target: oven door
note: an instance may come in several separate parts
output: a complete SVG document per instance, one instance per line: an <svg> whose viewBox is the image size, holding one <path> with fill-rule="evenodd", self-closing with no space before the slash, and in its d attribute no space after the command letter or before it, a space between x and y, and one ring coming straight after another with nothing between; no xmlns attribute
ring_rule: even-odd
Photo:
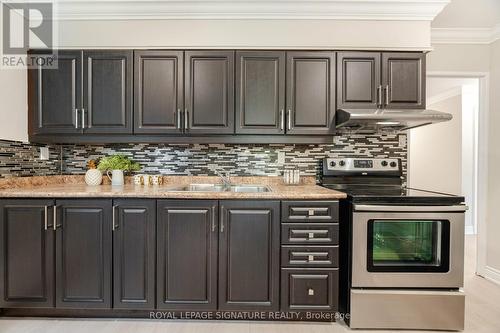
<svg viewBox="0 0 500 333"><path fill-rule="evenodd" d="M352 287L371 288L383 287L402 288L459 288L463 286L464 228L464 216L465 206L393 206L355 205L353 216L352 241Z"/></svg>

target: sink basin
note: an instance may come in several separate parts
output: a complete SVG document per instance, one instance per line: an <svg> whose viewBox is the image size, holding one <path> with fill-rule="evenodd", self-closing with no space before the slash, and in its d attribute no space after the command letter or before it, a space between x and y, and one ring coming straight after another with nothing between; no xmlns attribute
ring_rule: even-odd
<svg viewBox="0 0 500 333"><path fill-rule="evenodd" d="M237 184L229 186L229 187L222 184L189 184L189 185L168 189L168 191L176 191L199 192L235 192L256 193L269 192L272 190L268 187L263 185L244 184L238 185Z"/></svg>
<svg viewBox="0 0 500 333"><path fill-rule="evenodd" d="M271 190L269 187L261 185L233 185L230 187L230 191L235 192L249 192L253 193L270 192Z"/></svg>
<svg viewBox="0 0 500 333"><path fill-rule="evenodd" d="M188 184L190 185L172 189L175 191L179 191L198 192L223 192L227 190L227 187L221 184Z"/></svg>

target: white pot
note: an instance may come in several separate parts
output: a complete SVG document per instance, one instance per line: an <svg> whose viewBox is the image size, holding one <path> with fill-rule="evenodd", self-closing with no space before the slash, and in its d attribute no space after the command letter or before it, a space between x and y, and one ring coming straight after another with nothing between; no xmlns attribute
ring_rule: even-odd
<svg viewBox="0 0 500 333"><path fill-rule="evenodd" d="M87 185L92 186L96 186L101 184L102 182L102 174L100 170L94 169L90 169L86 172L85 177L85 181Z"/></svg>
<svg viewBox="0 0 500 333"><path fill-rule="evenodd" d="M111 181L111 185L114 186L123 186L124 184L124 175L123 170L112 170L111 173L111 177L110 175L110 171L107 171L107 175L108 177Z"/></svg>

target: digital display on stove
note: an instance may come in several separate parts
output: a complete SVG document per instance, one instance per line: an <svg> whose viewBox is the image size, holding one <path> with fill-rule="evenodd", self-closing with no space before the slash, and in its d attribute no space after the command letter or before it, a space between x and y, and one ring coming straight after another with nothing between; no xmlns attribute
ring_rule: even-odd
<svg viewBox="0 0 500 333"><path fill-rule="evenodd" d="M373 168L373 161L371 160L354 160L354 168Z"/></svg>

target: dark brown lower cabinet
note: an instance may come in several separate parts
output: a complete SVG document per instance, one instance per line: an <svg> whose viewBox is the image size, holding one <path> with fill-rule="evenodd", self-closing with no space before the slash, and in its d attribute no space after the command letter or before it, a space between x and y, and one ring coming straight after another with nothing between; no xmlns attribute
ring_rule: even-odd
<svg viewBox="0 0 500 333"><path fill-rule="evenodd" d="M155 236L156 216L156 200L127 199L113 200L113 203L113 290L113 308L120 309L155 309L155 262L156 240Z"/></svg>
<svg viewBox="0 0 500 333"><path fill-rule="evenodd" d="M217 310L217 252L218 226L217 201L207 200L158 200L157 208L157 308L175 310Z"/></svg>
<svg viewBox="0 0 500 333"><path fill-rule="evenodd" d="M219 267L219 310L250 310L263 311L268 310L273 311L279 309L279 291L280 213L280 201L220 201L220 212Z"/></svg>
<svg viewBox="0 0 500 333"><path fill-rule="evenodd" d="M338 269L322 268L283 268L281 274L281 286L282 290L281 299L281 311L336 311L338 307Z"/></svg>
<svg viewBox="0 0 500 333"><path fill-rule="evenodd" d="M0 200L0 307L10 308L29 307L54 307L54 234L52 227L52 214L53 200L13 200Z"/></svg>
<svg viewBox="0 0 500 333"><path fill-rule="evenodd" d="M56 217L54 221L56 226L56 308L79 308L83 309L96 308L111 308L112 234L112 201L100 199L84 200L56 200Z"/></svg>

